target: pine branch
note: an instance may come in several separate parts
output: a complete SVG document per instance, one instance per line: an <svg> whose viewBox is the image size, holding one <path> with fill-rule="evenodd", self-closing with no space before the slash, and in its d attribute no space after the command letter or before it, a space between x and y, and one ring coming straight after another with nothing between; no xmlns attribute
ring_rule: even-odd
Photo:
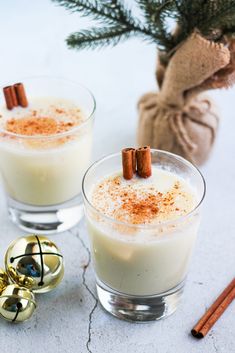
<svg viewBox="0 0 235 353"><path fill-rule="evenodd" d="M224 35L228 34L230 35L235 33L235 0L135 0L143 15L144 21L134 17L129 9L126 8L124 0L51 0L54 2L72 12L78 12L82 16L88 16L93 20L98 21L101 26L75 33L69 36L67 40L69 47L78 49L89 48L97 48L98 46L115 45L121 41L135 35L141 36L145 40L149 42L156 43L158 47L167 53L174 53L175 48L184 40L196 29L203 35L210 40L218 41L222 40ZM170 16L177 26L173 34L170 31L168 27L168 19Z"/></svg>
<svg viewBox="0 0 235 353"><path fill-rule="evenodd" d="M118 40L116 38L114 43L118 43L124 36L120 37L120 32L130 33L140 35L146 40L150 42L156 42L157 38L155 33L154 33L146 26L142 25L139 20L132 17L131 11L125 8L123 3L119 0L51 0L73 12L79 12L81 16L90 16L92 19L111 27L109 31L113 35L107 37L107 41L107 45L111 43L111 40L108 40L117 36ZM98 44L100 40L96 40L96 28L93 28L83 36L78 33L67 39L68 43L72 43L70 47L82 46L82 48L94 48L97 46L91 44L93 38ZM101 29L98 29L97 38L101 35ZM101 41L102 45L105 45L104 41L106 37L104 36ZM114 34L114 28L118 29L117 30L116 36ZM82 44L82 38L86 39L83 46ZM91 36L91 41L86 37L90 34ZM107 26L103 32L107 32ZM76 45L76 37L78 41Z"/></svg>
<svg viewBox="0 0 235 353"><path fill-rule="evenodd" d="M140 8L143 12L147 23L151 31L155 33L157 40L159 48L166 50L171 48L174 44L174 39L172 34L167 27L166 18L174 17L174 13L176 8L175 5L174 0L153 0L149 1L143 0L136 0Z"/></svg>
<svg viewBox="0 0 235 353"><path fill-rule="evenodd" d="M114 25L121 21L128 23L128 18L130 21L130 15L129 11L125 10L122 3L118 0L106 0L108 1L100 0L101 1L95 0L51 0L57 3L61 6L63 6L68 10L75 12L79 12L81 16L86 17L90 17L94 20L101 21L104 23Z"/></svg>
<svg viewBox="0 0 235 353"><path fill-rule="evenodd" d="M71 34L67 39L67 43L70 48L83 49L88 47L91 49L101 48L109 45L114 46L118 44L122 40L130 38L131 33L128 28L114 27L101 28L97 29L96 27L85 30Z"/></svg>
<svg viewBox="0 0 235 353"><path fill-rule="evenodd" d="M176 5L178 14L177 15L177 21L181 30L177 39L177 43L187 38L187 36L195 30L195 28L199 30L203 35L216 41L221 39L221 36L231 29L235 26L235 0L200 0L196 1L186 0L175 0Z"/></svg>
<svg viewBox="0 0 235 353"><path fill-rule="evenodd" d="M212 31L218 28L221 28L225 35L227 29L232 28L235 24L235 2L234 0L228 1L230 0L223 1L219 0L218 2L221 6L217 9L212 9L215 10L211 12L209 17L207 21L207 25L201 18L201 24L200 22L199 27L203 34L207 35L208 34Z"/></svg>
<svg viewBox="0 0 235 353"><path fill-rule="evenodd" d="M137 0L138 6L142 9L146 19L149 24L152 25L156 24L157 17L162 14L162 13L167 11L167 13L170 17L170 11L175 7L174 0L152 0L148 1L144 0Z"/></svg>

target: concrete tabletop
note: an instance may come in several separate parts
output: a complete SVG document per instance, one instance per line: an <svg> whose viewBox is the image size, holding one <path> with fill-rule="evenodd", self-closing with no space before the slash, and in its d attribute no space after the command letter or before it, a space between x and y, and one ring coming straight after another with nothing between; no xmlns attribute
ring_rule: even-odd
<svg viewBox="0 0 235 353"><path fill-rule="evenodd" d="M231 305L205 339L196 341L190 334L190 329L234 275L235 261L235 140L234 136L235 124L234 102L235 88L211 93L221 111L220 129L215 148L209 162L201 168L207 183L207 195L204 203L203 218L182 302L177 312L165 320L147 324L131 324L112 317L103 311L96 299L94 276L88 246L87 232L83 221L73 230L50 237L61 249L65 258L65 278L57 289L45 295L37 296L38 308L32 319L22 324L16 325L0 320L0 331L1 353L39 353L43 352L98 353L228 353L235 352L235 302ZM148 45L135 38L115 48L95 52L89 51L79 52L67 49L64 40L68 34L88 24L88 20L68 13L62 8L57 7L49 0L34 1L30 0L1 1L0 12L0 60L1 84L7 81L15 81L19 78L37 75L50 75L71 78L83 83L93 91L97 101L97 107L93 158L96 159L108 153L118 151L124 146L134 145L137 120L136 103L141 94L157 88L154 77L156 54L154 45ZM1 191L0 198L0 253L2 266L5 251L12 240L24 233L8 221L4 195Z"/></svg>

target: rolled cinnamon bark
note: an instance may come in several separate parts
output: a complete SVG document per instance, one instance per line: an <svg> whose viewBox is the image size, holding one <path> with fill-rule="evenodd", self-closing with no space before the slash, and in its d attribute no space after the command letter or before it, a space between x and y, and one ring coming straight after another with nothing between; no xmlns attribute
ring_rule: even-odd
<svg viewBox="0 0 235 353"><path fill-rule="evenodd" d="M132 148L132 164L133 174L137 173L136 172L136 149Z"/></svg>
<svg viewBox="0 0 235 353"><path fill-rule="evenodd" d="M235 277L230 283L223 291L215 301L197 323L191 331L192 335L197 338L203 338L208 332L214 324L219 318L225 310L235 297Z"/></svg>
<svg viewBox="0 0 235 353"><path fill-rule="evenodd" d="M198 333L198 336L195 337L200 338L201 338L205 337L214 324L215 324L220 317L227 308L232 301L234 300L235 296L235 287L234 287L225 298L210 317L208 320L200 330Z"/></svg>
<svg viewBox="0 0 235 353"><path fill-rule="evenodd" d="M18 102L18 106L19 105L23 107L27 107L28 106L28 102L25 91L24 87L22 83L18 83L14 84L14 87L16 94Z"/></svg>
<svg viewBox="0 0 235 353"><path fill-rule="evenodd" d="M152 172L151 163L151 155L150 146L143 146L145 147L138 148L136 152L137 168L137 172L139 176L143 178L147 178L151 176Z"/></svg>
<svg viewBox="0 0 235 353"><path fill-rule="evenodd" d="M126 148L122 150L122 157L123 175L124 179L128 180L132 179L133 176L136 170L136 150L133 148Z"/></svg>
<svg viewBox="0 0 235 353"><path fill-rule="evenodd" d="M12 110L14 108L14 104L12 94L12 86L7 86L3 88L3 91L6 103L7 109Z"/></svg>
<svg viewBox="0 0 235 353"><path fill-rule="evenodd" d="M13 105L15 107L19 106L18 105L18 101L16 93L14 86L10 86L11 94Z"/></svg>

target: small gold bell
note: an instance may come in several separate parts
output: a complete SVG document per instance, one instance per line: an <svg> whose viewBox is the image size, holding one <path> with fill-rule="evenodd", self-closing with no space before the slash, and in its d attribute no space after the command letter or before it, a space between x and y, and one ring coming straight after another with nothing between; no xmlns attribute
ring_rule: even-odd
<svg viewBox="0 0 235 353"><path fill-rule="evenodd" d="M0 313L2 317L9 321L16 322L21 322L26 320L30 318L35 310L36 306L34 295L31 291L24 287L20 287L16 284L10 284L5 288L1 294L0 299Z"/></svg>
<svg viewBox="0 0 235 353"><path fill-rule="evenodd" d="M0 267L0 293L4 290L7 285L9 284L8 277L5 271L3 271Z"/></svg>
<svg viewBox="0 0 235 353"><path fill-rule="evenodd" d="M5 256L5 265L6 271L10 279L15 283L30 289L37 293L42 293L47 292L55 288L62 280L64 272L63 257L56 245L47 238L43 236L29 235L17 239L10 244Z"/></svg>

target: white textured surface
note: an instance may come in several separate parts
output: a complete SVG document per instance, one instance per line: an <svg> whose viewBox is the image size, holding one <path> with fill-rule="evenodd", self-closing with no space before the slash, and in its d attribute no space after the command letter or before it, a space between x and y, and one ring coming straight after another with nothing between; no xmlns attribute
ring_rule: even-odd
<svg viewBox="0 0 235 353"><path fill-rule="evenodd" d="M187 283L182 305L174 315L166 320L155 323L142 325L122 322L104 313L99 305L93 310L96 301L90 291L94 292L94 275L90 265L84 274L83 265L88 262L87 234L83 224L72 231L52 237L65 254L66 268L64 281L54 292L38 297L39 308L31 320L21 325L13 325L0 320L1 353L82 352L103 353L231 353L235 351L235 303L232 304L205 339L198 341L191 337L189 333L192 326L228 282L234 276L235 260L235 219L234 215L235 193L235 168L234 164L235 148L234 132L235 128L234 98L235 88L228 91L212 92L221 110L221 125L215 150L209 162L202 169L207 182L207 195L204 205L204 216ZM134 144L137 118L136 101L141 94L155 87L154 77L155 55L154 46L148 46L134 39L116 48L97 52L84 51L80 52L68 50L63 42L67 34L85 24L86 20L67 14L64 9L55 7L49 0L1 1L0 12L0 50L1 84L9 80L16 81L18 77L46 74L69 77L84 83L93 91L97 101L97 117L95 131L94 158L119 150L122 146ZM22 233L7 220L3 194L0 195L0 255L2 259L9 242Z"/></svg>

